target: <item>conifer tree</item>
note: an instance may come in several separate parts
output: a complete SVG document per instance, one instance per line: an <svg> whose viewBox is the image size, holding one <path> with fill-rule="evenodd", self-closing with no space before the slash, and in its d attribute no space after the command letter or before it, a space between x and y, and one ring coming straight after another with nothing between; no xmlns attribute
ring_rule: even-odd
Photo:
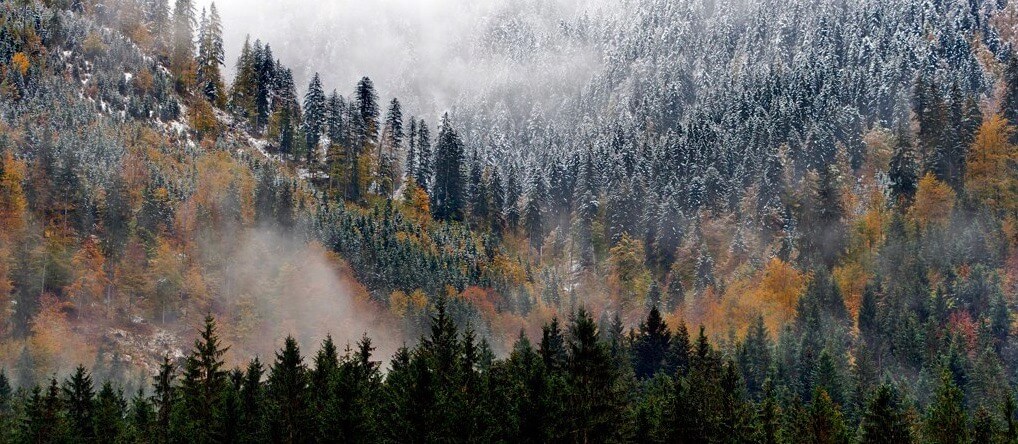
<svg viewBox="0 0 1018 444"><path fill-rule="evenodd" d="M465 197L464 145L453 127L447 113L443 117L435 150L434 164L435 170L431 196L431 209L435 218L441 220L462 221L466 204Z"/></svg>
<svg viewBox="0 0 1018 444"><path fill-rule="evenodd" d="M891 184L891 195L894 202L907 205L911 202L918 187L918 174L916 162L908 131L903 124L899 124L896 134L895 144L888 174Z"/></svg>
<svg viewBox="0 0 1018 444"><path fill-rule="evenodd" d="M432 181L434 170L434 164L432 154L432 147L430 137L430 132L425 121L421 119L417 126L416 142L415 145L418 152L415 165L414 177L420 187L430 194Z"/></svg>
<svg viewBox="0 0 1018 444"><path fill-rule="evenodd" d="M198 443L215 442L223 439L224 428L223 413L224 391L228 382L228 375L224 367L223 356L227 350L221 346L215 321L211 316L206 316L199 338L195 340L193 350L186 360L179 389L180 393L180 407L176 433Z"/></svg>
<svg viewBox="0 0 1018 444"><path fill-rule="evenodd" d="M859 442L863 444L896 443L908 444L912 441L911 426L908 421L897 390L889 384L881 384L866 404L866 410L863 414L861 429L861 435Z"/></svg>
<svg viewBox="0 0 1018 444"><path fill-rule="evenodd" d="M305 95L303 108L304 114L303 129L306 140L304 159L306 166L310 172L318 160L319 144L327 123L326 99L319 75L315 73L309 85L308 90Z"/></svg>
<svg viewBox="0 0 1018 444"><path fill-rule="evenodd" d="M306 442L312 437L309 420L310 410L308 386L308 373L295 339L289 336L285 340L283 348L276 355L276 359L270 370L267 387L267 397L272 409L269 418L270 437L273 442L292 443Z"/></svg>
<svg viewBox="0 0 1018 444"><path fill-rule="evenodd" d="M95 396L92 377L83 366L79 365L74 372L64 383L62 389L64 400L64 404L67 408L69 424L73 435L87 442L96 438L94 434Z"/></svg>
<svg viewBox="0 0 1018 444"><path fill-rule="evenodd" d="M357 131L360 145L368 144L375 145L378 141L378 120L380 113L378 102L378 97L371 79L367 77L363 77L357 84L355 92L355 106L360 119L357 123L360 125Z"/></svg>
<svg viewBox="0 0 1018 444"><path fill-rule="evenodd" d="M632 347L633 351L633 368L636 376L641 379L646 379L651 377L664 367L671 344L671 334L658 309L657 305L653 305L645 321L640 325Z"/></svg>
<svg viewBox="0 0 1018 444"><path fill-rule="evenodd" d="M194 35L196 23L195 9L192 0L175 0L172 22L172 32L171 63L178 78L183 78L187 75L187 71L191 69L194 62Z"/></svg>
<svg viewBox="0 0 1018 444"><path fill-rule="evenodd" d="M223 46L222 25L218 10L213 2L210 6L207 20L203 9L198 44L197 71L197 89L202 94L214 105L221 106L225 103L225 90L220 69L225 59L225 54Z"/></svg>
<svg viewBox="0 0 1018 444"><path fill-rule="evenodd" d="M544 219L547 191L543 177L539 174L534 174L523 213L523 223L532 248L540 255L544 240L545 234L545 224Z"/></svg>
<svg viewBox="0 0 1018 444"><path fill-rule="evenodd" d="M1008 56L1007 63L1003 75L1003 81L1005 89L1003 99L1001 105L1001 112L1010 125L1014 126L1018 126L1018 56L1013 49ZM1012 139L1012 143L1017 142Z"/></svg>
<svg viewBox="0 0 1018 444"><path fill-rule="evenodd" d="M395 98L391 101L387 111L383 128L383 140L379 145L377 157L377 177L379 194L386 197L391 197L398 183L399 168L397 159L402 150L405 138L402 113L400 102Z"/></svg>
<svg viewBox="0 0 1018 444"><path fill-rule="evenodd" d="M941 371L939 384L936 389L935 398L927 410L923 426L923 434L925 442L940 444L968 442L969 437L968 416L964 409L962 392L955 383L950 371L945 369Z"/></svg>

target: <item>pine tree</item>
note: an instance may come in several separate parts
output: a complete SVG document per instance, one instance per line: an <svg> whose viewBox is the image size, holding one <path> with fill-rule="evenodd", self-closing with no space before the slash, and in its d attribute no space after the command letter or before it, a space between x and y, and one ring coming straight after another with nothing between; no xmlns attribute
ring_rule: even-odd
<svg viewBox="0 0 1018 444"><path fill-rule="evenodd" d="M247 119L253 124L256 112L255 105L255 97L257 93L258 84L257 72L250 42L249 37L245 40L235 67L236 74L231 87L230 96L230 108L235 115Z"/></svg>
<svg viewBox="0 0 1018 444"><path fill-rule="evenodd" d="M544 219L547 196L547 191L543 177L539 174L534 174L523 213L523 223L532 248L540 255L544 241L545 235L545 223Z"/></svg>
<svg viewBox="0 0 1018 444"><path fill-rule="evenodd" d="M431 209L435 218L441 220L462 221L466 204L465 200L464 155L464 148L459 136L452 127L448 114L444 114L435 151L434 165L435 167L434 182L431 195Z"/></svg>
<svg viewBox="0 0 1018 444"><path fill-rule="evenodd" d="M302 443L311 438L309 416L308 372L295 339L288 335L281 351L277 352L275 362L271 368L268 379L267 394L272 410L269 420L270 435L273 442L290 443Z"/></svg>
<svg viewBox="0 0 1018 444"><path fill-rule="evenodd" d="M1003 75L1003 81L1005 89L1003 99L1001 105L1001 112L1010 125L1014 126L1018 126L1018 55L1012 50L1008 57L1007 63ZM1017 142L1012 139L1012 143Z"/></svg>
<svg viewBox="0 0 1018 444"><path fill-rule="evenodd" d="M394 98L390 103L385 118L382 135L382 143L378 145L377 162L377 178L379 194L386 197L391 197L398 184L399 170L398 159L403 147L405 136L404 132L402 112L400 102Z"/></svg>
<svg viewBox="0 0 1018 444"><path fill-rule="evenodd" d="M197 443L216 442L222 439L224 431L223 412L224 391L228 382L228 375L224 368L223 356L228 349L221 347L215 320L210 316L206 316L199 338L195 340L193 349L185 363L180 388L180 416L175 433Z"/></svg>
<svg viewBox="0 0 1018 444"><path fill-rule="evenodd" d="M127 404L119 390L114 389L111 381L106 381L97 394L95 402L95 409L94 426L96 442L104 442L108 443L119 442L125 431L124 418L126 414Z"/></svg>
<svg viewBox="0 0 1018 444"><path fill-rule="evenodd" d="M939 384L936 389L935 398L927 410L924 420L923 431L925 442L941 444L969 442L968 416L964 409L962 392L955 383L950 371L945 369L941 371Z"/></svg>
<svg viewBox="0 0 1018 444"><path fill-rule="evenodd" d="M467 194L472 224L475 228L482 228L489 224L490 212L490 207L488 187L485 181L485 168L480 161L478 151L474 150L469 170L467 186Z"/></svg>
<svg viewBox="0 0 1018 444"><path fill-rule="evenodd" d="M771 342L762 315L758 315L748 329L744 340L738 348L737 361L741 370L749 396L758 400L763 395L765 383L771 366Z"/></svg>
<svg viewBox="0 0 1018 444"><path fill-rule="evenodd" d="M625 409L623 388L619 382L619 376L606 344L599 340L597 325L582 306L577 312L569 327L567 376L569 404L569 421L571 438L577 442L590 442L594 440L611 440L615 437L625 436L628 418Z"/></svg>
<svg viewBox="0 0 1018 444"><path fill-rule="evenodd" d="M307 93L305 94L303 107L304 113L303 129L306 140L305 165L311 172L318 159L319 144L327 123L326 99L319 75L315 73L309 85Z"/></svg>
<svg viewBox="0 0 1018 444"><path fill-rule="evenodd" d="M368 144L375 145L378 141L378 120L380 113L377 101L378 100L372 80L368 77L364 77L357 83L355 94L356 106L357 112L360 118L358 122L360 126L356 131L359 137L360 145Z"/></svg>
<svg viewBox="0 0 1018 444"><path fill-rule="evenodd" d="M62 388L64 403L68 412L68 418L72 433L86 442L95 439L93 417L95 413L95 394L91 376L83 366L79 365L71 376L64 383Z"/></svg>
<svg viewBox="0 0 1018 444"><path fill-rule="evenodd" d="M135 396L131 399L128 417L128 424L130 433L129 440L133 442L143 442L147 440L157 443L154 426L155 414L152 405L145 396L144 385L140 385Z"/></svg>
<svg viewBox="0 0 1018 444"><path fill-rule="evenodd" d="M264 371L260 361L257 357L250 362L245 370L240 390L240 408L241 412L239 426L241 433L241 442L262 442L267 440L264 389L261 381Z"/></svg>
<svg viewBox="0 0 1018 444"><path fill-rule="evenodd" d="M506 205L506 191L499 168L495 167L492 170L489 192L490 211L491 215L490 220L490 228L496 236L501 236L506 228L504 209Z"/></svg>
<svg viewBox="0 0 1018 444"><path fill-rule="evenodd" d="M418 151L417 160L415 166L415 174L414 178L423 189L430 194L434 170L434 164L432 156L432 147L430 137L430 132L425 121L422 118L417 126L416 145Z"/></svg>
<svg viewBox="0 0 1018 444"><path fill-rule="evenodd" d="M194 62L194 35L196 23L195 9L191 0L176 0L173 12L173 20L171 54L171 63L178 78L183 78L187 75L186 71L190 70Z"/></svg>
<svg viewBox="0 0 1018 444"><path fill-rule="evenodd" d="M632 346L633 354L633 368L636 376L641 379L648 379L662 369L665 364L671 344L671 333L661 316L656 303L651 309L645 321L641 323Z"/></svg>
<svg viewBox="0 0 1018 444"><path fill-rule="evenodd" d="M407 150L403 167L405 178L415 179L418 166L420 162L420 156L417 144L417 122L415 116L410 116L408 132L406 139L407 145ZM419 182L417 185L420 186Z"/></svg>
<svg viewBox="0 0 1018 444"><path fill-rule="evenodd" d="M222 25L218 10L213 2L210 7L207 19L203 8L198 44L197 71L197 88L213 105L222 106L226 99L220 67L224 62L225 54L223 46Z"/></svg>
<svg viewBox="0 0 1018 444"><path fill-rule="evenodd" d="M918 187L918 174L916 162L908 131L903 124L899 124L896 134L896 140L888 174L891 183L890 188L893 201L905 205L910 204Z"/></svg>
<svg viewBox="0 0 1018 444"><path fill-rule="evenodd" d="M154 393L152 399L152 403L155 410L155 422L154 426L155 432L154 441L158 443L165 443L170 442L171 422L173 415L173 411L177 398L176 388L174 384L175 374L175 369L168 357L164 357L163 361L160 366L158 374L154 377L153 384Z"/></svg>

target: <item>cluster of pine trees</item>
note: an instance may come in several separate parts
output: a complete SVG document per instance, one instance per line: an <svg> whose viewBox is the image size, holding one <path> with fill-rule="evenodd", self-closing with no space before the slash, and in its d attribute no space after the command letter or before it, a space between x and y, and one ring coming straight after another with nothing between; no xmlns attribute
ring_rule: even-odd
<svg viewBox="0 0 1018 444"><path fill-rule="evenodd" d="M900 390L887 375L882 381L839 378L829 355L820 355L821 365L804 394L801 382L790 378L761 320L750 328L745 340L720 348L711 345L701 328L693 339L683 323L673 332L654 308L638 329L625 334L618 325L603 331L582 307L562 327L556 319L545 325L537 347L522 333L507 357L496 360L484 339L479 342L471 329L459 331L440 300L431 321L430 332L413 348L400 348L383 374L368 337L341 352L328 336L313 356L304 357L296 341L289 336L268 366L255 357L245 368L228 369L222 360L229 348L220 342L214 320L208 317L189 355L177 361L166 358L151 383L126 396L112 381L99 382L81 365L65 379L13 391L6 376L0 372L0 438L7 442L355 442L622 442L1004 443L1018 441L1017 405L1010 392L999 406L980 406L960 388L948 362L943 365L921 405L916 392Z"/></svg>

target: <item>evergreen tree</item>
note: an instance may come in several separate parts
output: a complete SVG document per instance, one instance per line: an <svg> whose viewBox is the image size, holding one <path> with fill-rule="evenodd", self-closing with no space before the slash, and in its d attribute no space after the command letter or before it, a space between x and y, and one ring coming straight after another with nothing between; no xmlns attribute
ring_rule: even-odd
<svg viewBox="0 0 1018 444"><path fill-rule="evenodd" d="M417 160L415 167L415 178L418 184L430 194L434 170L434 164L432 156L432 148L430 138L430 133L426 123L422 118L417 126L416 145L418 151Z"/></svg>
<svg viewBox="0 0 1018 444"><path fill-rule="evenodd" d="M83 366L79 365L74 372L64 383L62 389L64 399L63 402L68 412L68 421L73 435L86 442L96 439L94 425L95 405L95 394L91 376Z"/></svg>
<svg viewBox="0 0 1018 444"><path fill-rule="evenodd" d="M431 207L433 215L436 219L443 220L462 221L465 207L464 149L463 144L456 132L452 127L448 114L444 114L435 151L434 165L435 167L434 182L431 195Z"/></svg>
<svg viewBox="0 0 1018 444"><path fill-rule="evenodd" d="M94 425L96 442L118 443L125 434L124 419L126 415L127 404L119 390L114 389L112 383L108 381L103 384L96 397Z"/></svg>
<svg viewBox="0 0 1018 444"><path fill-rule="evenodd" d="M393 194L398 183L398 176L399 172L398 159L403 147L405 138L402 113L400 102L395 98L391 101L387 111L383 128L383 139L378 148L377 163L378 186L379 192L382 196L389 197Z"/></svg>
<svg viewBox="0 0 1018 444"><path fill-rule="evenodd" d="M623 387L620 383L618 372L607 347L599 338L597 325L582 306L577 312L569 327L567 378L568 383L570 435L575 442L589 442L593 440L612 440L624 437L627 431L627 415L625 408Z"/></svg>
<svg viewBox="0 0 1018 444"><path fill-rule="evenodd" d="M1007 58L1007 63L1003 75L1003 83L1005 88L1004 95L1001 105L1001 112L1010 125L1014 126L1018 126L1018 55L1012 50Z"/></svg>
<svg viewBox="0 0 1018 444"><path fill-rule="evenodd" d="M197 72L197 88L213 105L220 106L225 102L225 90L220 69L225 60L225 54L223 46L222 25L218 11L214 3L211 3L207 20L203 9L198 43Z"/></svg>
<svg viewBox="0 0 1018 444"><path fill-rule="evenodd" d="M224 391L228 382L228 375L224 367L223 356L228 349L221 347L215 321L211 316L207 316L199 338L195 340L193 350L186 360L179 389L180 395L176 434L196 443L215 442L222 440L224 432Z"/></svg>
<svg viewBox="0 0 1018 444"><path fill-rule="evenodd" d="M888 174L891 183L890 187L892 199L899 204L907 204L911 202L918 187L918 174L916 161L908 132L903 123L899 125L896 135L896 140Z"/></svg>
<svg viewBox="0 0 1018 444"><path fill-rule="evenodd" d="M288 335L281 351L277 352L275 361L270 370L266 394L272 410L269 419L270 438L273 442L290 443L298 443L307 442L312 436L308 419L310 414L309 407L308 374L295 339Z"/></svg>
<svg viewBox="0 0 1018 444"><path fill-rule="evenodd" d="M305 94L303 107L304 113L303 129L306 140L306 150L304 154L306 166L311 172L318 160L318 154L320 141L327 124L326 98L317 72L313 77Z"/></svg>
<svg viewBox="0 0 1018 444"><path fill-rule="evenodd" d="M532 248L540 255L545 236L545 224L544 220L545 206L547 198L547 191L543 177L539 174L534 174L531 187L527 198L527 202L523 212L524 226Z"/></svg>
<svg viewBox="0 0 1018 444"><path fill-rule="evenodd" d="M641 379L649 378L662 369L667 359L671 343L671 334L656 305L653 305L645 321L640 325L632 347L633 353L633 368L637 377Z"/></svg>
<svg viewBox="0 0 1018 444"><path fill-rule="evenodd" d="M955 383L950 371L945 369L941 371L939 384L936 389L935 398L927 410L923 426L923 434L926 442L941 444L968 442L970 434L968 427L968 418L963 405L963 393Z"/></svg>
<svg viewBox="0 0 1018 444"><path fill-rule="evenodd" d="M170 443L171 421L174 415L174 408L177 398L176 388L174 382L176 375L176 371L169 358L165 356L160 366L158 374L154 378L153 385L154 393L152 399L152 403L155 410L155 421L154 428L155 430L154 441L158 443Z"/></svg>
<svg viewBox="0 0 1018 444"><path fill-rule="evenodd" d="M191 67L194 62L194 35L196 23L195 9L192 0L175 0L173 16L171 55L171 63L178 78L182 78Z"/></svg>
<svg viewBox="0 0 1018 444"><path fill-rule="evenodd" d="M372 80L367 77L363 77L357 84L355 93L356 107L360 119L357 133L360 140L360 144L374 144L378 142L378 120L380 113L377 96Z"/></svg>

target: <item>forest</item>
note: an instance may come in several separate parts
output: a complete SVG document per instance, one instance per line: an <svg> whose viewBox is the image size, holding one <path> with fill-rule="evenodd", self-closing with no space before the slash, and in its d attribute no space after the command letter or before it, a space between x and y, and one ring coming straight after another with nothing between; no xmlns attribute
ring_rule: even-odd
<svg viewBox="0 0 1018 444"><path fill-rule="evenodd" d="M192 0L10 0L0 3L0 443L97 442L493 442L1018 443L1018 27L1018 3L993 0L795 0L599 0L611 13L578 13L549 26L541 17L556 0L527 0L477 26L470 55L544 68L578 56L588 77L564 85L553 71L520 84L471 85L438 113L405 89L364 76L352 85L327 86L319 72L302 78L254 34L227 60L221 11Z"/></svg>

